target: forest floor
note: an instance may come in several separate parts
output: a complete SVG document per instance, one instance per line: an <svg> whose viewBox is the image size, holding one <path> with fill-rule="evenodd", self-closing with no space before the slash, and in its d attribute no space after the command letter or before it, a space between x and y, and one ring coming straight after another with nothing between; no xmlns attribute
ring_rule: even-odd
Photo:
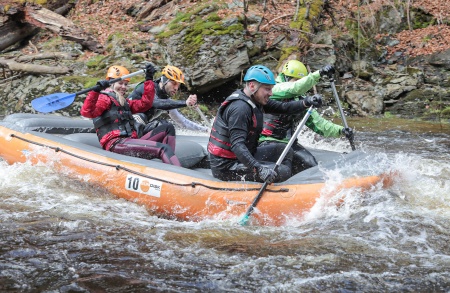
<svg viewBox="0 0 450 293"><path fill-rule="evenodd" d="M396 51L402 51L410 57L430 54L450 49L450 26L442 23L450 18L450 6L446 0L403 0L401 8L406 11L399 11L392 0L324 0L328 3L330 14L320 15L324 25L330 25L333 17L341 31L346 31L345 20L357 15L362 23L368 25L375 20L375 12L379 10L384 6L391 6L398 10L399 14L406 15L412 7L419 8L438 19L434 24L422 29L408 30L403 31L390 37L398 40L400 44L387 48L388 55ZM120 33L131 41L138 39L140 40L150 38L147 32L141 32L138 28L143 25L125 12L134 5L143 5L140 0L109 0L102 1L78 0L75 9L73 9L68 17L78 25L98 38L99 42L104 45L108 37L112 34ZM263 21L260 26L260 30L266 33L268 46L278 34L272 30L268 24L288 27L296 10L297 1L281 0L270 0L263 3L255 2L249 2L247 15L257 15L263 17ZM191 6L200 4L194 0L178 0L174 11L184 11ZM149 23L145 23L145 26L157 26L170 21L174 15L164 15ZM221 9L218 15L243 15L243 9ZM223 0L230 3L234 0Z"/></svg>

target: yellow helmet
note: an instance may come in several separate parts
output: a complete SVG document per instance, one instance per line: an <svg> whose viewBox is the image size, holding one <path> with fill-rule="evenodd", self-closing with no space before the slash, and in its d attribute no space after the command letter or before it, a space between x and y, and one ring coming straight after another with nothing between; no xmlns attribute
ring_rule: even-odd
<svg viewBox="0 0 450 293"><path fill-rule="evenodd" d="M128 75L129 73L129 72L125 67L116 65L114 65L110 67L109 68L106 75L106 80L114 79L119 78L125 75ZM127 78L123 80L125 80L129 82L131 78Z"/></svg>
<svg viewBox="0 0 450 293"><path fill-rule="evenodd" d="M185 81L183 72L178 68L174 66L173 66L168 65L164 67L162 71L162 74L169 79L177 82L185 84Z"/></svg>
<svg viewBox="0 0 450 293"><path fill-rule="evenodd" d="M308 72L304 64L299 61L295 60L291 60L287 62L286 63L283 67L282 73L286 76L287 76L295 78L299 78L299 79L308 75Z"/></svg>

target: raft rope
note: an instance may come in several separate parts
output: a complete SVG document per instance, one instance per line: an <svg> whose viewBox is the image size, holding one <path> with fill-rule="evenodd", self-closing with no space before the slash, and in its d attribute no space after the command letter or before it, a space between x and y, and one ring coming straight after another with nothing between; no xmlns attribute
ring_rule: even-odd
<svg viewBox="0 0 450 293"><path fill-rule="evenodd" d="M197 186L202 186L209 189L213 190L230 191L256 191L260 190L260 187L250 188L221 188L212 186L198 182L194 182L182 184L167 180L158 178L139 172L133 170L119 165L115 165L101 162L83 157L67 151L59 147L55 147L40 143L32 141L14 134L11 134L10 136L32 144L44 147L55 150L55 152L61 152L76 158L89 162L101 165L115 168L117 170L122 170L143 177L150 179L157 180L166 183L179 186L191 186L193 189ZM271 189L267 189L266 191L276 193L285 192L289 192L289 188L282 188L275 190Z"/></svg>

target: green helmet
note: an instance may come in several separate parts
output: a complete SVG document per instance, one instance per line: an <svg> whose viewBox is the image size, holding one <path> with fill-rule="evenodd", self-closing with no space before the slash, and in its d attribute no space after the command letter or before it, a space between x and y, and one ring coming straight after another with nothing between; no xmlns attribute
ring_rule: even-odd
<svg viewBox="0 0 450 293"><path fill-rule="evenodd" d="M291 60L287 62L286 63L283 67L282 73L286 76L292 77L295 78L301 78L307 76L308 72L304 64L299 61L295 60Z"/></svg>

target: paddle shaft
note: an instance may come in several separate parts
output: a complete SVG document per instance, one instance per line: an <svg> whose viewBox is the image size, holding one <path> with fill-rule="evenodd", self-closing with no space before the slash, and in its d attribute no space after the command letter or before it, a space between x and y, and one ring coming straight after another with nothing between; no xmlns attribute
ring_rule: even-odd
<svg viewBox="0 0 450 293"><path fill-rule="evenodd" d="M342 108L337 92L335 85L334 80L331 76L330 79L330 81L335 99L338 106L343 123L345 128L348 128L348 125ZM356 149L352 138L348 138L352 149L353 151Z"/></svg>
<svg viewBox="0 0 450 293"><path fill-rule="evenodd" d="M278 159L273 170L277 171L278 167L279 167L295 141L304 125L305 125L307 120L310 116L314 107L312 105L307 111L301 122L294 133L284 149L282 153ZM250 216L253 212L260 199L262 198L264 192L268 185L268 182L266 181L261 188L257 196L256 196L243 217L240 222L241 225L245 225L248 221Z"/></svg>
<svg viewBox="0 0 450 293"><path fill-rule="evenodd" d="M206 117L199 107L200 106L196 105L195 108L197 112L201 117L210 129L212 127L211 124Z"/></svg>
<svg viewBox="0 0 450 293"><path fill-rule="evenodd" d="M109 85L111 85L122 80L144 73L145 73L145 70L139 70L139 71L131 73L127 75L122 76L122 77L110 80L109 81ZM74 93L75 96L83 94L88 93L88 92L96 89L97 85L90 88L82 90L78 92Z"/></svg>
<svg viewBox="0 0 450 293"><path fill-rule="evenodd" d="M129 74L127 75L122 76L122 77L110 80L109 81L109 85L111 85L117 82L140 74L145 73L145 69L143 69ZM84 93L88 92L90 90L84 90L84 92L82 91ZM96 87L91 88L93 89Z"/></svg>
<svg viewBox="0 0 450 293"><path fill-rule="evenodd" d="M79 91L75 93L56 93L37 98L31 101L31 104L34 109L40 112L46 113L58 110L67 107L73 103L77 95L81 95L93 90L98 90L98 85L93 86L93 87ZM108 81L110 85L120 81L145 72L145 70L139 70L139 71L114 79Z"/></svg>

